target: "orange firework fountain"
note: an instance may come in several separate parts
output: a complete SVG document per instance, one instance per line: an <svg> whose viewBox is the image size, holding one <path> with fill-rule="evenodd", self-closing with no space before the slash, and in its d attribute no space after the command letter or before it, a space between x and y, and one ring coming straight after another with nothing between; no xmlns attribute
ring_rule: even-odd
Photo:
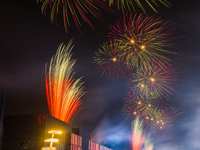
<svg viewBox="0 0 200 150"><path fill-rule="evenodd" d="M73 46L71 46L72 42L71 40L67 46L66 46L62 44L59 46L56 54L51 60L48 73L46 75L46 92L48 105L50 114L55 117L67 123L73 120L73 119L79 111L83 109L79 106L83 103L80 99L81 97L84 93L81 81L81 78L80 78L76 80L72 79L73 75L73 67L76 61L71 59L72 54L70 54L71 50L72 50Z"/></svg>
<svg viewBox="0 0 200 150"><path fill-rule="evenodd" d="M139 117L135 117L137 118L133 121L135 122L132 122L132 150L141 150L142 147L145 141L145 138L143 134L143 129L142 122L140 122Z"/></svg>

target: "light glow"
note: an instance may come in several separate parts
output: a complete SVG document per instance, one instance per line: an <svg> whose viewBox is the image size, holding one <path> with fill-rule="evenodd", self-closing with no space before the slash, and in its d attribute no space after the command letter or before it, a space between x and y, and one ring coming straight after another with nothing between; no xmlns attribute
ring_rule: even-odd
<svg viewBox="0 0 200 150"><path fill-rule="evenodd" d="M60 131L55 131L51 130L53 131L48 131L48 133L61 134L63 133Z"/></svg>
<svg viewBox="0 0 200 150"><path fill-rule="evenodd" d="M142 45L141 48L143 51L145 49L145 45Z"/></svg>
<svg viewBox="0 0 200 150"><path fill-rule="evenodd" d="M113 60L114 62L118 60L114 57L112 60Z"/></svg>
<svg viewBox="0 0 200 150"><path fill-rule="evenodd" d="M42 150L56 150L56 147L42 147Z"/></svg>
<svg viewBox="0 0 200 150"><path fill-rule="evenodd" d="M54 139L50 138L52 139L46 139L45 142L58 142L58 139Z"/></svg>
<svg viewBox="0 0 200 150"><path fill-rule="evenodd" d="M133 44L135 43L135 40L131 39L133 40L130 40L130 43Z"/></svg>
<svg viewBox="0 0 200 150"><path fill-rule="evenodd" d="M156 80L153 78L149 79L153 82Z"/></svg>

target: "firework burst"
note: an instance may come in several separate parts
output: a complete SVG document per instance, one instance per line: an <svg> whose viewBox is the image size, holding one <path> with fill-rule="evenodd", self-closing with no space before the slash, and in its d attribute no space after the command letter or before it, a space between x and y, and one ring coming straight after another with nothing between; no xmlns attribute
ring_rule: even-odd
<svg viewBox="0 0 200 150"><path fill-rule="evenodd" d="M158 111L158 115L154 116L153 120L144 120L144 123L146 123L146 127L149 127L152 132L157 133L168 133L170 130L172 126L173 120L179 115L183 113L183 112L176 108L171 106L167 107L166 107L163 109L156 110Z"/></svg>
<svg viewBox="0 0 200 150"><path fill-rule="evenodd" d="M150 17L149 16L144 14L136 15L133 16L133 14L128 15L128 13L114 23L114 25L110 25L110 31L107 36L111 38L111 40L117 41L121 46L121 53L126 60L126 63L130 64L134 64L137 66L140 64L144 63L146 60L151 61L152 59L153 58L160 61L160 62L167 61L167 62L172 61L167 57L162 54L175 54L175 53L165 49L171 47L173 43L170 42L174 39L173 34L174 29L169 27L168 23L163 21L162 21L159 16L158 18L154 16Z"/></svg>
<svg viewBox="0 0 200 150"><path fill-rule="evenodd" d="M159 115L157 110L159 105L158 104L159 101L154 99L148 98L141 95L137 95L139 94L137 93L128 92L127 96L124 99L124 103L125 103L122 110L126 118L126 119L130 119L132 120L136 116L140 116L140 118L145 119L150 119L155 117L153 116Z"/></svg>
<svg viewBox="0 0 200 150"><path fill-rule="evenodd" d="M102 47L98 49L98 52L95 52L94 63L99 66L96 69L98 73L101 73L101 75L105 74L109 77L108 78L118 79L119 78L126 78L131 75L131 68L126 65L128 64L125 64L124 59L120 53L119 51L118 53L118 48L121 47L120 44L119 44L115 42L107 42L100 46Z"/></svg>
<svg viewBox="0 0 200 150"><path fill-rule="evenodd" d="M164 64L164 66L160 65L156 60L152 60L151 62L146 62L145 65L141 65L136 71L133 75L133 78L128 81L130 81L129 84L137 89L138 89L139 93L148 97L158 98L163 96L167 97L166 96L173 94L174 90L173 86L176 80L177 80L176 77L177 72L176 72L174 67L171 65L167 63Z"/></svg>
<svg viewBox="0 0 200 150"><path fill-rule="evenodd" d="M171 106L167 107L165 101L165 99L151 99L137 94L139 93L135 92L128 92L127 96L124 99L125 104L124 105L122 110L126 119L132 120L137 116L139 116L142 120L143 118L143 124L146 129L150 129L152 133L156 133L154 134L161 133L167 133L172 126L172 122L175 118L176 117L182 113L182 111Z"/></svg>
<svg viewBox="0 0 200 150"><path fill-rule="evenodd" d="M71 121L82 108L80 106L82 103L81 99L80 101L81 96L85 93L83 90L83 85L82 87L83 82L81 82L81 78L80 78L76 80L72 79L74 73L73 72L73 67L76 61L71 59L72 54L71 53L73 46L71 46L72 42L71 40L67 46L66 46L62 44L59 46L56 54L51 60L48 73L46 75L46 92L48 105L50 114L55 117L67 123Z"/></svg>
<svg viewBox="0 0 200 150"><path fill-rule="evenodd" d="M135 6L137 6L141 8L143 12L145 12L145 8L142 6L146 5L145 3L146 2L149 6L152 9L156 12L157 12L156 7L159 7L159 4L157 3L160 3L167 7L169 7L172 5L166 0L145 0L146 1L144 2L144 0L134 0L135 1L131 0L109 0L110 5L113 5L114 3L118 5L118 9L123 11L124 12L128 9L130 11L134 10L135 12Z"/></svg>
<svg viewBox="0 0 200 150"><path fill-rule="evenodd" d="M42 9L42 14L46 15L46 13L48 6L49 6L51 10L50 16L50 20L53 24L54 21L57 22L57 16L59 12L59 8L61 8L62 9L64 25L66 31L68 31L68 26L70 26L69 16L67 15L71 14L75 23L80 32L80 30L79 26L81 26L81 22L79 18L81 18L86 22L93 28L95 28L94 27L87 17L87 14L90 13L97 18L100 18L102 21L100 14L97 12L99 12L99 8L102 8L108 11L108 12L112 12L112 10L101 0L94 0L96 1L90 0L37 0L37 4L38 2L42 2L42 6L41 11Z"/></svg>

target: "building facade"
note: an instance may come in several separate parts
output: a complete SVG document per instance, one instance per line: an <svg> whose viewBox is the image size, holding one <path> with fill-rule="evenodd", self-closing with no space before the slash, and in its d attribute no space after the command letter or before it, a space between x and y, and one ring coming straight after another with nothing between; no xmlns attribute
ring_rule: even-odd
<svg viewBox="0 0 200 150"><path fill-rule="evenodd" d="M57 131L63 132L61 134L57 134L53 135L53 139L58 139L58 142L53 142L53 147L56 147L57 150L112 150L108 148L107 148L92 141L90 141L91 135L90 133L80 128L72 128L70 124L64 122L48 114L36 114L34 115L21 115L9 116L5 116L4 123L3 145L2 149L5 150L22 150L26 149L31 150L41 150L43 146L44 147L50 147L50 142L45 142L45 139L52 139L52 132Z"/></svg>

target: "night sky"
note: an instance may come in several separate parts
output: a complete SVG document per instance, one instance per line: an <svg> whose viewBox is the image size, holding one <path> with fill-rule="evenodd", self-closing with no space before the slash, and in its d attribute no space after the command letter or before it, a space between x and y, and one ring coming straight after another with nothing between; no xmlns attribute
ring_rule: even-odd
<svg viewBox="0 0 200 150"><path fill-rule="evenodd" d="M82 19L81 34L74 24L71 15L70 20L71 25L67 34L63 26L62 13L58 14L57 25L50 22L49 13L45 16L41 14L41 3L36 4L36 0L0 0L0 89L7 92L5 115L10 115L31 114L48 113L45 89L45 65L50 62L51 57L55 54L59 44L63 43L67 44L72 38L75 46L72 51L73 55L72 58L77 60L74 70L76 72L73 78L77 79L83 76L84 85L87 92L82 98L84 108L73 120L72 125L80 127L92 133L94 141L108 146L112 145L117 150L126 150L130 149L128 140L130 132L130 122L124 120L122 113L123 99L127 91L126 79L111 80L95 72L96 65L93 62L94 52L98 50L102 44L108 40L109 25L121 17L122 13L116 10L116 13L109 13L104 10L100 10L104 22L88 13L88 16L95 28L95 31L86 23ZM178 80L175 85L176 89L175 98L171 105L175 106L180 109L183 108L186 113L179 115L174 121L173 126L167 134L152 135L155 150L200 150L200 109L199 105L200 81L199 79L200 75L200 14L200 0L194 0L168 0L174 5L170 8L167 8L162 5L158 9L158 14L147 8L147 13L150 15L162 16L161 18L169 22L176 30L176 36L181 38L174 40L175 44L171 50L179 54L171 56L172 62L178 69ZM143 12L138 8L137 13Z"/></svg>

